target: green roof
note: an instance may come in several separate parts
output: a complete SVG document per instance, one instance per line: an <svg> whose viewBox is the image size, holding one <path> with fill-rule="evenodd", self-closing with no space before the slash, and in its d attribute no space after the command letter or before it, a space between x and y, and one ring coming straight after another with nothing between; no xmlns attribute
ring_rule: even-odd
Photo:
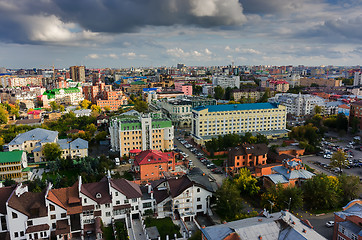
<svg viewBox="0 0 362 240"><path fill-rule="evenodd" d="M143 82L137 81L136 82L132 82L131 85L144 85L147 83Z"/></svg>
<svg viewBox="0 0 362 240"><path fill-rule="evenodd" d="M23 168L22 171L23 172L28 172L32 169L29 167L25 167L27 168Z"/></svg>
<svg viewBox="0 0 362 240"><path fill-rule="evenodd" d="M15 150L17 151L1 152L0 153L0 163L8 163L21 162L22 155L24 151L20 150L20 151Z"/></svg>

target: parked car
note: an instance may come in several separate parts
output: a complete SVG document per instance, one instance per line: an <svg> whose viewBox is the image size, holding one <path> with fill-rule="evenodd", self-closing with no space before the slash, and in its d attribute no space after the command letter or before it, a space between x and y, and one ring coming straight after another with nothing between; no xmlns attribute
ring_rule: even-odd
<svg viewBox="0 0 362 240"><path fill-rule="evenodd" d="M219 168L215 168L211 170L213 172L211 173L218 174L222 174L223 173L222 170L218 169Z"/></svg>
<svg viewBox="0 0 362 240"><path fill-rule="evenodd" d="M334 225L334 221L328 221L326 224L327 227L333 227Z"/></svg>

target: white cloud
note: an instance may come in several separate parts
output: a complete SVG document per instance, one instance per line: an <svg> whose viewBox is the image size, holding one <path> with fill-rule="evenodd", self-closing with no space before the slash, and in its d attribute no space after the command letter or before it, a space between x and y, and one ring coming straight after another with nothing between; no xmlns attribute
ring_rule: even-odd
<svg viewBox="0 0 362 240"><path fill-rule="evenodd" d="M86 56L86 58L93 59L98 59L101 57L97 54L90 54Z"/></svg>

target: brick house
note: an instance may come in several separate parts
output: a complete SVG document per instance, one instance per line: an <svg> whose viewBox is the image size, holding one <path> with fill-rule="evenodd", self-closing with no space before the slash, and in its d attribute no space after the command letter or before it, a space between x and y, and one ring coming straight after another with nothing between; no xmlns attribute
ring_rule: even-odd
<svg viewBox="0 0 362 240"><path fill-rule="evenodd" d="M334 221L335 223L333 233L333 240L342 240L340 239L349 240L361 240L362 238L362 199L357 199L350 202L344 207L342 211L334 213Z"/></svg>
<svg viewBox="0 0 362 240"><path fill-rule="evenodd" d="M228 157L227 161L226 170L229 174L233 174L238 173L239 169L246 167L254 169L254 167L267 164L267 158L268 148L266 144L248 144L246 143L239 146L232 148L228 148Z"/></svg>

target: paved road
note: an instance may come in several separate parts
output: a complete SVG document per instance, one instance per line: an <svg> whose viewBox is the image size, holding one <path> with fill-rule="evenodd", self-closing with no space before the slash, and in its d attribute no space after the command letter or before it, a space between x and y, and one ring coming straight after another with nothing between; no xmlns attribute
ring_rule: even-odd
<svg viewBox="0 0 362 240"><path fill-rule="evenodd" d="M193 166L199 168L206 174L210 175L215 179L218 186L221 186L223 181L226 177L226 175L224 174L214 174L203 164L199 161L195 155L186 148L175 138L174 143L177 147L179 149L189 155L188 159L192 160L193 164Z"/></svg>
<svg viewBox="0 0 362 240"><path fill-rule="evenodd" d="M134 232L135 234L135 239L138 240L147 240L146 235L145 235L143 230L142 225L139 219L132 219Z"/></svg>

